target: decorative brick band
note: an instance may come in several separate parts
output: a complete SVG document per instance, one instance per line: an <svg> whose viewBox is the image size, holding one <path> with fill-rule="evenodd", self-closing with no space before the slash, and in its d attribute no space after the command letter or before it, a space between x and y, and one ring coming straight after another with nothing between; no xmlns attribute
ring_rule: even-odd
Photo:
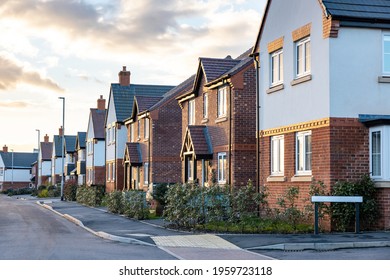
<svg viewBox="0 0 390 280"><path fill-rule="evenodd" d="M329 15L327 18L324 14L323 17L323 38L337 38L340 25L340 22L337 20L333 20L331 16Z"/></svg>
<svg viewBox="0 0 390 280"><path fill-rule="evenodd" d="M297 132L306 130L322 128L323 127L328 127L330 124L330 118L325 118L323 119L317 120L301 123L270 129L261 131L261 137L267 137L281 134Z"/></svg>
<svg viewBox="0 0 390 280"><path fill-rule="evenodd" d="M293 31L292 34L293 41L295 42L301 39L310 35L311 33L311 23L309 23Z"/></svg>
<svg viewBox="0 0 390 280"><path fill-rule="evenodd" d="M283 36L279 38L269 43L268 43L267 47L268 49L268 53L271 53L277 50L282 48L284 43L284 36Z"/></svg>

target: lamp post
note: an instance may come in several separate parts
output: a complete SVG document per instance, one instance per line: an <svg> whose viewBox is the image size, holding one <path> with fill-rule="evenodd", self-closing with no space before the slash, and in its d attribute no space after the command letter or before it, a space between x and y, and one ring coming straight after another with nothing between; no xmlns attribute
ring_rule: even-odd
<svg viewBox="0 0 390 280"><path fill-rule="evenodd" d="M40 184L41 186L41 164L39 156L40 156L40 130L38 129L35 130L38 132L38 147L37 151L38 153L37 160L38 170L38 174L36 174L36 179L37 177L36 181L37 183L36 186L37 189Z"/></svg>
<svg viewBox="0 0 390 280"><path fill-rule="evenodd" d="M63 103L63 114L62 123L63 121L62 128L62 167L61 184L61 201L65 200L64 199L63 193L64 185L64 159L65 141L65 125L64 127L65 121L65 97L59 97L59 99L62 99Z"/></svg>
<svg viewBox="0 0 390 280"><path fill-rule="evenodd" d="M11 185L13 188L14 180L13 182L13 177L14 161L14 151L15 150L11 149L12 154L11 155Z"/></svg>

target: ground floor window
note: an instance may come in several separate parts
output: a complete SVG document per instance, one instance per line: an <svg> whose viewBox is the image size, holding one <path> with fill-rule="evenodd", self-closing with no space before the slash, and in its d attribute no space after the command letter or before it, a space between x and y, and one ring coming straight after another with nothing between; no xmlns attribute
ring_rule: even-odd
<svg viewBox="0 0 390 280"><path fill-rule="evenodd" d="M226 176L227 158L226 153L218 153L218 183L226 183Z"/></svg>
<svg viewBox="0 0 390 280"><path fill-rule="evenodd" d="M282 176L284 173L284 135L281 135L277 136L273 136L271 139L271 175L278 176Z"/></svg>
<svg viewBox="0 0 390 280"><path fill-rule="evenodd" d="M149 163L144 163L144 185L148 185L149 183Z"/></svg>
<svg viewBox="0 0 390 280"><path fill-rule="evenodd" d="M311 135L312 135L311 131L305 131L303 132L298 132L296 135L296 171L297 175L311 175L312 169L312 139Z"/></svg>

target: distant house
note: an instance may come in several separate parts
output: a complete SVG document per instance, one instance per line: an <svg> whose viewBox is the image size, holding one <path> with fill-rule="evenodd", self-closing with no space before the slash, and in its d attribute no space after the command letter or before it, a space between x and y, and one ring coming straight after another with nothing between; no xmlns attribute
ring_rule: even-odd
<svg viewBox="0 0 390 280"><path fill-rule="evenodd" d="M130 72L125 69L127 68L123 66L123 70L119 72L119 83L115 83L111 84L105 123L105 129L106 139L105 143L106 157L106 190L109 192L115 190L122 190L124 187L124 171L123 164L124 154L127 136L127 129L123 122L132 115L132 109L134 96L161 96L174 87L170 86L154 85L143 85L130 83Z"/></svg>
<svg viewBox="0 0 390 280"><path fill-rule="evenodd" d="M105 108L106 100L101 96L97 101L97 108L91 108L90 110L87 133L86 138L86 185L105 185L105 122L106 114L107 110Z"/></svg>
<svg viewBox="0 0 390 280"><path fill-rule="evenodd" d="M38 186L42 185L46 185L49 184L51 176L51 160L52 155L53 143L49 141L49 136L46 134L44 137L44 142L40 142L40 146L38 158L38 177L37 184Z"/></svg>
<svg viewBox="0 0 390 280"><path fill-rule="evenodd" d="M267 2L265 12L252 54L258 62L259 90L259 105L260 167L261 180L260 184L268 187L270 204L277 205L277 195L283 193L290 186L298 186L301 191L298 206L303 207L301 202L309 197L309 186L316 181L322 181L330 189L339 181L354 181L360 179L362 175L369 174L376 183L380 213L377 223L378 228L390 228L390 97L390 2L377 0L365 1L330 1L326 0L318 1L307 0L295 1L273 0Z"/></svg>
<svg viewBox="0 0 390 280"><path fill-rule="evenodd" d="M124 185L126 189L137 189L147 191L152 191L153 185L160 183L175 183L181 181L181 161L180 157L181 141L181 110L175 98L192 88L194 76L169 91L162 96L135 96L133 106L131 117L125 120L125 124L128 132L128 136L125 149L124 172L125 183Z"/></svg>
<svg viewBox="0 0 390 280"><path fill-rule="evenodd" d="M9 151L7 146L4 146L0 154L0 191L4 191L10 189L18 189L22 188L31 187L31 171L33 163L37 161L38 153L33 153L19 152Z"/></svg>
<svg viewBox="0 0 390 280"><path fill-rule="evenodd" d="M64 159L64 181L70 179L71 174L69 173L75 169L75 162L76 140L76 136L70 135L64 135L65 141L65 148L63 153L62 151L63 147L62 140L63 130L61 126L58 135L54 135L53 139L52 160L52 177L51 184L55 185L61 183L62 171L62 163Z"/></svg>
<svg viewBox="0 0 390 280"><path fill-rule="evenodd" d="M76 141L75 162L75 167L73 171L71 171L71 177L72 177L76 180L78 185L85 185L86 181L86 132L78 132L76 136Z"/></svg>
<svg viewBox="0 0 390 280"><path fill-rule="evenodd" d="M249 180L255 181L256 167L256 148L255 119L256 111L255 102L256 98L255 73L253 62L249 56L250 52L248 51L235 59L229 56L223 59L211 58L200 58L193 88L177 98L179 104L183 111L182 116L182 147L180 153L182 161L182 177L184 182L196 182L203 186L207 186L215 183L237 187L246 185Z"/></svg>

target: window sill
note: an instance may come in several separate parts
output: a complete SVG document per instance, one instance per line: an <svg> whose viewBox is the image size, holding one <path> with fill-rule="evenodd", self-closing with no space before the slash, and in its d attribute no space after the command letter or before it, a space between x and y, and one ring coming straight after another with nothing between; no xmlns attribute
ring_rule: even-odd
<svg viewBox="0 0 390 280"><path fill-rule="evenodd" d="M279 84L277 85L271 86L270 88L266 90L266 93L269 94L279 91L284 89L284 84Z"/></svg>
<svg viewBox="0 0 390 280"><path fill-rule="evenodd" d="M313 176L311 175L296 175L291 178L291 182L312 182L313 180Z"/></svg>
<svg viewBox="0 0 390 280"><path fill-rule="evenodd" d="M209 119L207 118L203 118L205 119L202 119L201 123L204 124L204 123L208 123Z"/></svg>
<svg viewBox="0 0 390 280"><path fill-rule="evenodd" d="M310 74L294 79L291 83L291 86L293 86L312 80L312 75Z"/></svg>
<svg viewBox="0 0 390 280"><path fill-rule="evenodd" d="M379 76L378 79L378 83L390 83L390 76Z"/></svg>
<svg viewBox="0 0 390 280"><path fill-rule="evenodd" d="M272 175L267 178L267 182L286 182L287 180L288 179L284 176L280 175L281 176L277 175Z"/></svg>
<svg viewBox="0 0 390 280"><path fill-rule="evenodd" d="M215 123L219 123L227 121L229 119L226 117L218 117L215 121Z"/></svg>
<svg viewBox="0 0 390 280"><path fill-rule="evenodd" d="M377 188L390 188L390 181L379 181L378 179L378 181L374 179L376 189Z"/></svg>

